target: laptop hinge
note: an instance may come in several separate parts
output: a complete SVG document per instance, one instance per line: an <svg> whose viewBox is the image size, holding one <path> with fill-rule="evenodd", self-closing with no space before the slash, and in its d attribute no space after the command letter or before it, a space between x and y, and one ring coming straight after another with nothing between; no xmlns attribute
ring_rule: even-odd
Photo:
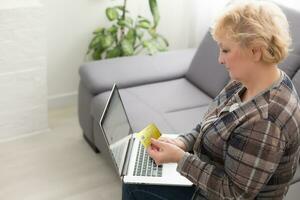
<svg viewBox="0 0 300 200"><path fill-rule="evenodd" d="M125 161L123 167L121 176L124 176L128 174L128 172L130 160L132 150L135 139L135 137L132 137L129 142L129 143L126 154L125 159Z"/></svg>

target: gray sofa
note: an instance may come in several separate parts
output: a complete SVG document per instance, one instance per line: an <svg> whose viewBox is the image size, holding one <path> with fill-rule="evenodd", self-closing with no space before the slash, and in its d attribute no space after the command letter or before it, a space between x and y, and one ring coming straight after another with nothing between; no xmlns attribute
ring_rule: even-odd
<svg viewBox="0 0 300 200"><path fill-rule="evenodd" d="M201 121L204 114L213 98L217 95L229 80L228 73L223 66L218 63L218 48L216 43L212 38L208 32L197 49L190 49L166 52L157 54L153 56L143 56L125 57L92 62L84 64L80 67L79 104L78 102L79 121L82 128L84 137L95 151L104 151L102 134L98 126L99 121L114 81L119 85L121 96L131 124L134 131L139 131L149 123L154 121L163 133L184 133L190 131L197 123ZM300 95L300 14L296 11L282 7L289 21L293 40L293 46L294 50L284 62L279 65L291 78Z"/></svg>

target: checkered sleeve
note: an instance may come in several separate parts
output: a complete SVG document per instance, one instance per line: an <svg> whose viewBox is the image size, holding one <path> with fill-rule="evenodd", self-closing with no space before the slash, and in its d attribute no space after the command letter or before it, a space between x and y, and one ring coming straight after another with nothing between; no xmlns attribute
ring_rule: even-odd
<svg viewBox="0 0 300 200"><path fill-rule="evenodd" d="M200 132L201 127L201 123L199 123L192 131L186 134L179 135L177 138L181 140L185 145L186 149L187 152L192 151L194 144L195 143L198 136Z"/></svg>
<svg viewBox="0 0 300 200"><path fill-rule="evenodd" d="M209 163L204 162L196 155L186 153L182 159L178 162L177 170L180 174L186 177L198 187L203 192L207 195L209 199L253 199L268 181L276 169L283 154L286 143L285 138L280 129L276 124L267 119L251 119L246 122L234 130L227 142L228 144L227 152L225 158L224 168L221 168Z"/></svg>

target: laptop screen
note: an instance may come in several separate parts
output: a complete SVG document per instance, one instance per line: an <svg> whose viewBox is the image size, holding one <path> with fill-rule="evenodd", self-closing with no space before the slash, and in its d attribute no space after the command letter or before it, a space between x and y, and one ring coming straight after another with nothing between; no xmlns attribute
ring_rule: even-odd
<svg viewBox="0 0 300 200"><path fill-rule="evenodd" d="M119 172L121 175L123 165L125 161L126 152L129 141L132 135L131 127L128 120L120 95L116 86L114 86L111 95L109 99L105 111L104 109L103 115L100 122L108 144L113 156L113 158L117 166Z"/></svg>

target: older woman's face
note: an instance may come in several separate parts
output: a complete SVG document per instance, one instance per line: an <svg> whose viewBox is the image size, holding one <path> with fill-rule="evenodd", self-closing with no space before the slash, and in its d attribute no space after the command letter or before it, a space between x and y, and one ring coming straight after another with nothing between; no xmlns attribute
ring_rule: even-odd
<svg viewBox="0 0 300 200"><path fill-rule="evenodd" d="M220 50L219 56L218 60L220 64L224 64L226 68L229 72L230 77L233 79L237 80L241 80L245 78L249 73L253 72L253 62L245 49L242 49L238 43L227 39L222 39L218 41L218 43Z"/></svg>

